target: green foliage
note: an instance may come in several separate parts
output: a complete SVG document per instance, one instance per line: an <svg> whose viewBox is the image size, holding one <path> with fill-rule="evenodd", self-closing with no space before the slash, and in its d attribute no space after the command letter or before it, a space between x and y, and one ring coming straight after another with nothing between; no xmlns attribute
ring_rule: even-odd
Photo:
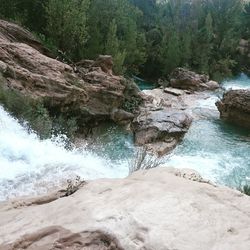
<svg viewBox="0 0 250 250"><path fill-rule="evenodd" d="M250 196L250 185L245 185L241 188L241 192L249 196Z"/></svg>
<svg viewBox="0 0 250 250"><path fill-rule="evenodd" d="M207 73L218 78L224 77L239 69L249 62L242 59L237 50L240 38L250 39L250 4L240 0L198 0L194 1L186 0L166 0L162 1L152 0L38 0L0 0L0 17L18 22L36 33L46 45L54 52L61 51L60 57L68 62L75 61L85 58L94 59L100 54L111 54L114 58L115 72L119 74L125 72L144 75L149 78L163 77L169 74L172 69L178 66L184 66L202 73Z"/></svg>
<svg viewBox="0 0 250 250"><path fill-rule="evenodd" d="M125 111L133 113L137 110L138 107L141 103L141 99L136 97L132 97L130 98L125 100L125 102L124 102L122 107Z"/></svg>
<svg viewBox="0 0 250 250"><path fill-rule="evenodd" d="M169 37L165 36L163 40L161 57L162 59L163 69L162 71L164 75L166 75L172 72L176 67L180 66L181 61L181 57L180 50L181 49L180 44L180 39L178 34L174 31L172 31L170 36Z"/></svg>
<svg viewBox="0 0 250 250"><path fill-rule="evenodd" d="M46 30L48 35L50 39L57 48L63 51L68 53L73 59L80 59L83 55L83 47L87 40L87 29L86 25L87 19L87 13L89 5L89 0L49 0L46 6L47 21L47 25Z"/></svg>
<svg viewBox="0 0 250 250"><path fill-rule="evenodd" d="M43 138L47 138L51 136L52 124L49 114L47 110L41 102L32 100L29 98L13 90L7 89L1 85L0 90L0 102L5 108L9 112L15 117L16 117L23 123L29 122L27 127L35 131Z"/></svg>
<svg viewBox="0 0 250 250"><path fill-rule="evenodd" d="M29 129L36 132L42 139L50 138L52 135L65 134L68 138L72 138L78 130L77 120L73 117L68 119L61 115L53 117L50 114L48 110L41 101L31 99L27 96L23 95L16 91L12 90L0 85L0 102L9 113L15 117Z"/></svg>
<svg viewBox="0 0 250 250"><path fill-rule="evenodd" d="M117 37L117 27L115 19L113 19L110 25L109 30L107 36L107 40L105 46L105 53L113 56L114 64L115 65L114 70L115 73L120 74L124 73L124 63L126 56L126 51L120 51L120 45L119 41Z"/></svg>

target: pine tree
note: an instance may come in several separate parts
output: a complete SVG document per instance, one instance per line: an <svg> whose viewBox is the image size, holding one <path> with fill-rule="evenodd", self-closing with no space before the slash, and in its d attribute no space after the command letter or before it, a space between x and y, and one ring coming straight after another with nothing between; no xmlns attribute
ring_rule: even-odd
<svg viewBox="0 0 250 250"><path fill-rule="evenodd" d="M88 9L89 4L89 0L81 0L77 1L73 0L49 0L49 1L46 7L47 17L48 21L46 30L48 34L50 39L53 43L57 47L64 52L68 52L72 59L81 59L82 55L82 49L87 40L86 13Z"/></svg>
<svg viewBox="0 0 250 250"><path fill-rule="evenodd" d="M105 47L105 53L113 56L113 57L118 53L119 49L119 42L117 36L117 27L115 19L113 19L110 25L109 30L107 36Z"/></svg>
<svg viewBox="0 0 250 250"><path fill-rule="evenodd" d="M172 32L169 38L166 35L163 40L161 52L161 56L163 64L163 74L166 75L172 72L176 67L180 66L181 61L180 44L179 36L177 32L173 31Z"/></svg>

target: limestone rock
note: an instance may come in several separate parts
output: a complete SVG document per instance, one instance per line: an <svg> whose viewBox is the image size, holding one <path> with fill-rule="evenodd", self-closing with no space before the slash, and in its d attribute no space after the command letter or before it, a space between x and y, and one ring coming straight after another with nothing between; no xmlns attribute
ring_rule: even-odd
<svg viewBox="0 0 250 250"><path fill-rule="evenodd" d="M213 81L209 81L209 77L206 75L201 75L183 68L177 68L171 73L170 78L170 86L176 88L187 90L197 91L210 90L214 90L218 88L219 88L219 84L217 82Z"/></svg>
<svg viewBox="0 0 250 250"><path fill-rule="evenodd" d="M243 127L250 128L250 89L246 90L230 90L224 94L222 100L218 101L216 104L220 113L221 118L226 121L231 122L235 124Z"/></svg>
<svg viewBox="0 0 250 250"><path fill-rule="evenodd" d="M124 179L103 179L90 182L71 196L62 198L46 203L33 202L33 205L25 206L16 208L12 201L0 203L0 250L48 250L66 249L125 250L164 250L168 249L195 250L216 250L220 249L233 250L237 249L244 250L249 250L250 242L249 234L250 230L250 197L244 195L237 191L228 188L207 184L195 171L187 170L179 170L164 168L158 168L147 171L139 171Z"/></svg>
<svg viewBox="0 0 250 250"><path fill-rule="evenodd" d="M163 155L167 153L175 147L182 138L187 131L192 122L192 118L187 114L178 110L165 108L161 110L146 110L137 117L133 122L133 130L135 134L135 143L140 146L148 144L149 148L153 149L159 156ZM151 146L154 145L154 147Z"/></svg>
<svg viewBox="0 0 250 250"><path fill-rule="evenodd" d="M111 116L112 120L119 124L124 124L128 123L134 119L134 114L133 114L129 112L127 112L121 109L115 109L114 111L113 109Z"/></svg>
<svg viewBox="0 0 250 250"><path fill-rule="evenodd" d="M180 96L184 94L185 92L182 90L181 90L174 88L166 88L165 87L164 92L170 94L177 96Z"/></svg>
<svg viewBox="0 0 250 250"><path fill-rule="evenodd" d="M113 63L111 56L100 56L96 61L86 60L72 67L68 65L43 54L44 50L41 44L27 31L14 24L0 20L0 63L1 83L7 87L15 90L30 98L42 100L48 109L58 113L63 114L68 117L73 115L82 127L89 124L91 125L97 121L111 119L111 114L114 109L122 109L123 103L131 98L140 98L138 88L122 77L113 75L112 70Z"/></svg>
<svg viewBox="0 0 250 250"><path fill-rule="evenodd" d="M21 27L13 23L8 22L3 20L0 20L0 40L10 43L24 43L32 47L37 50L43 54L50 56L52 56L52 53L46 48L41 44L41 42L36 39L33 34L29 32Z"/></svg>

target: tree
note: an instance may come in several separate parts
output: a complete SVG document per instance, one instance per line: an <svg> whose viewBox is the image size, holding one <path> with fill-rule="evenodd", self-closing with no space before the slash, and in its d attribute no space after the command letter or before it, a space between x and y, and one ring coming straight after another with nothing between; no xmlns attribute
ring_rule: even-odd
<svg viewBox="0 0 250 250"><path fill-rule="evenodd" d="M165 36L162 43L161 57L163 65L163 69L162 71L163 75L166 75L172 72L176 67L180 66L181 61L180 44L179 36L177 32L173 30L170 35L170 37Z"/></svg>
<svg viewBox="0 0 250 250"><path fill-rule="evenodd" d="M119 42L117 36L117 27L115 19L113 19L110 25L109 30L107 37L106 45L105 46L105 53L113 56L114 64L114 72L118 74L122 74L124 71L125 70L123 66L126 55L126 51L125 50L121 52L119 47Z"/></svg>
<svg viewBox="0 0 250 250"><path fill-rule="evenodd" d="M145 37L142 31L141 33L137 24L142 14L140 11L127 0L108 0L104 1L100 0L92 0L90 4L90 10L88 14L88 25L90 38L85 47L86 54L91 58L95 58L99 54L110 52L112 55L114 49L109 49L107 52L107 44L118 43L118 50L116 53L120 65L123 60L128 71L133 72L137 72L138 66L145 62ZM114 25L113 20L115 20L116 32L114 32ZM113 47L113 45L109 45L109 47ZM95 46L92 46L94 42Z"/></svg>
<svg viewBox="0 0 250 250"><path fill-rule="evenodd" d="M89 5L89 0L49 0L46 6L47 20L47 26L46 30L49 38L56 47L64 52L67 52L71 58L75 60L83 58L83 48L87 40L88 36L86 24L87 20L87 13Z"/></svg>

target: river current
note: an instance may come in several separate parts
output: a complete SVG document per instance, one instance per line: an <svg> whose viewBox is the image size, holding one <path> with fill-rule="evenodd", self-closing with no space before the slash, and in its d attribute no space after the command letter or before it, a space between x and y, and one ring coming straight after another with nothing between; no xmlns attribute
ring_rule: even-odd
<svg viewBox="0 0 250 250"><path fill-rule="evenodd" d="M63 181L78 175L85 179L108 178L117 178L126 177L128 174L135 147L133 145L132 137L129 133L114 126L108 126L103 128L95 137L92 144L76 148L65 149L63 138L52 138L48 140L40 140L35 133L29 132L22 126L0 106L0 200L4 200L18 196L27 195L33 195L44 193L48 190L58 185ZM164 158L164 160L168 166L180 168L191 168L196 170L201 173L203 177L220 184L236 187L250 178L250 131L242 129L238 127L227 124L220 120L215 104L216 101L219 97L215 94L197 105L197 110L204 109L215 114L193 122L192 126L181 144L169 155ZM250 88L250 79L243 74L236 78L224 81L222 84L224 88L229 89Z"/></svg>

